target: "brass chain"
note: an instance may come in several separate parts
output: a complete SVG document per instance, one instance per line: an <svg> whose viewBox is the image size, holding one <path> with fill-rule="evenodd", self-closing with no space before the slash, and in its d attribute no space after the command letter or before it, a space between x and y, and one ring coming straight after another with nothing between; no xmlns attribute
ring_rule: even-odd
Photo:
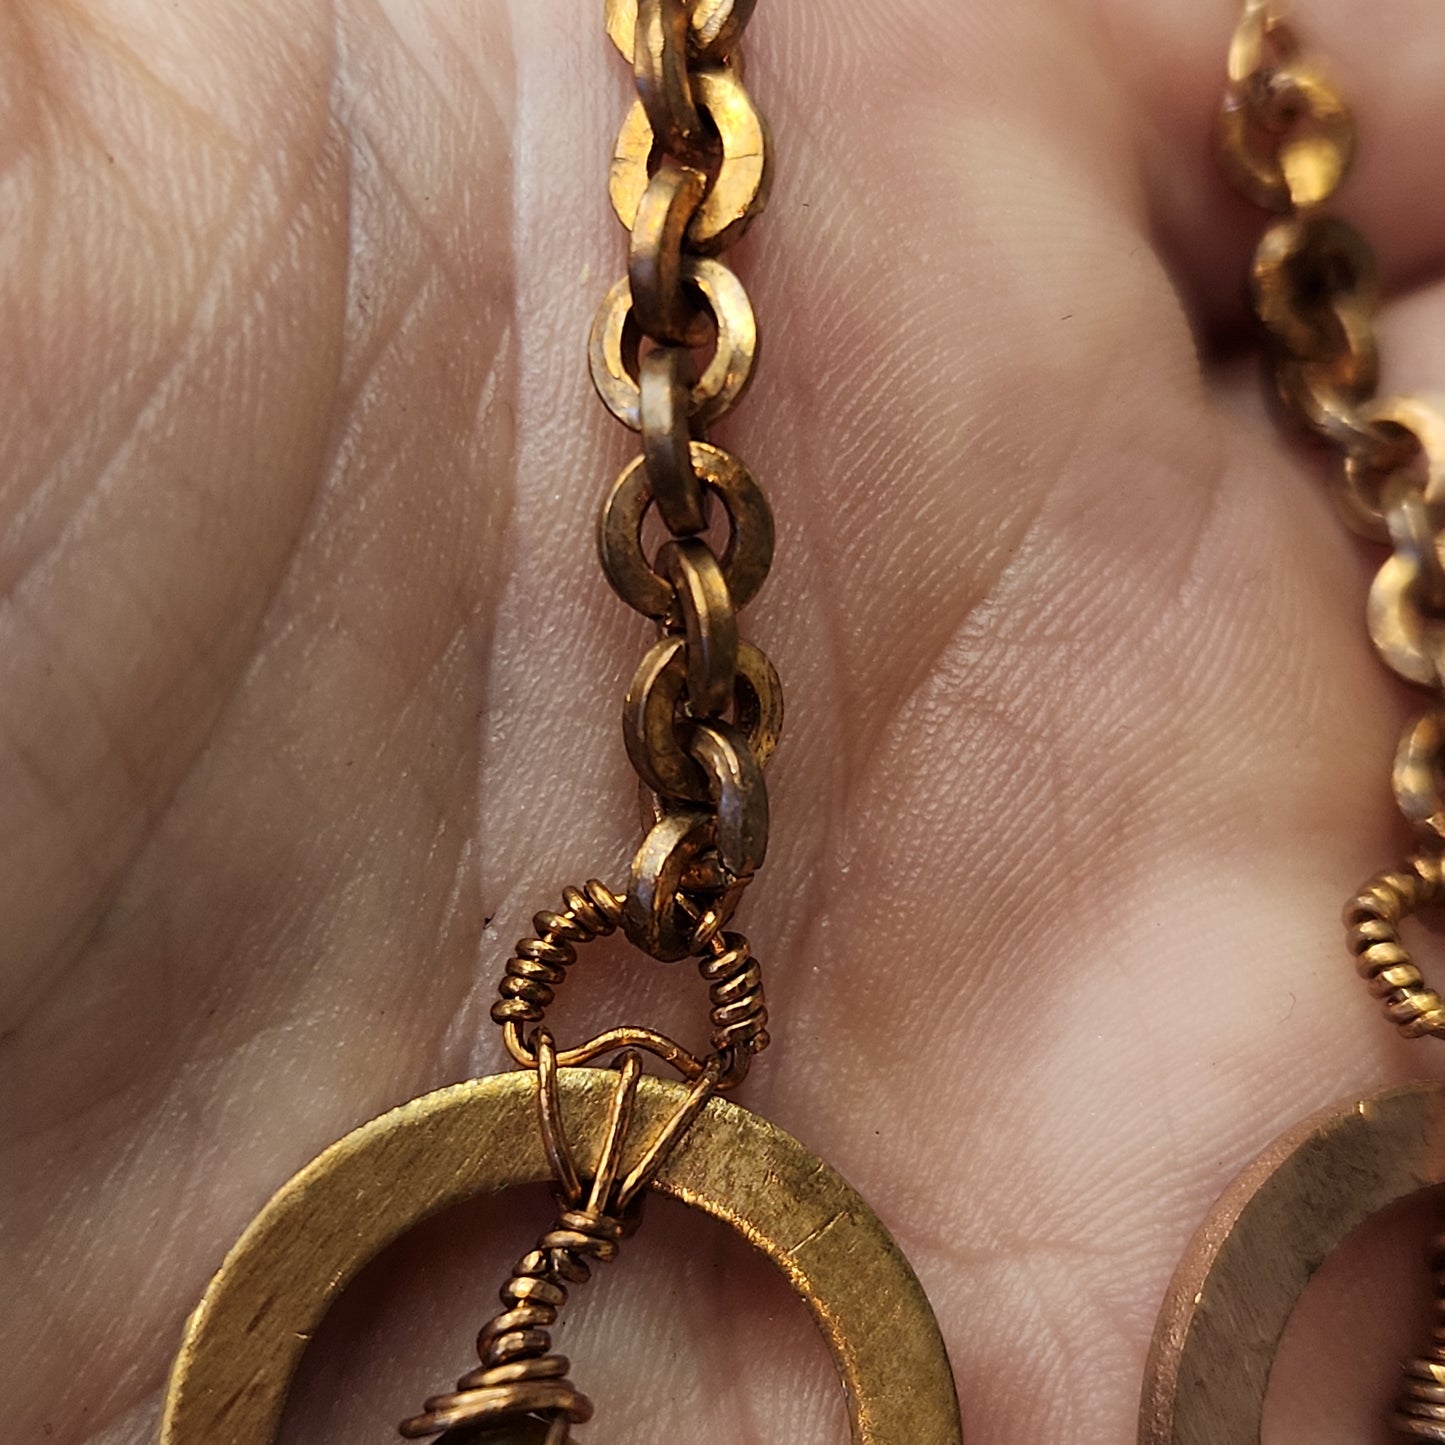
<svg viewBox="0 0 1445 1445"><path fill-rule="evenodd" d="M539 1124L561 1210L553 1226L519 1262L501 1292L502 1309L478 1335L479 1365L399 1427L409 1439L442 1433L459 1444L499 1428L532 1445L564 1445L569 1427L591 1417L592 1402L567 1379L568 1360L552 1352L550 1329L567 1297L634 1227L642 1193L714 1093L737 1086L769 1039L761 972L745 937L726 928L742 894L766 854L769 824L764 769L783 725L781 684L767 656L739 636L737 614L766 580L774 549L773 517L757 482L737 456L707 441L707 428L740 400L752 376L759 341L751 305L739 278L717 258L765 207L770 179L769 133L743 86L739 42L754 0L606 0L607 33L632 65L638 94L621 129L609 180L613 207L630 234L628 274L606 294L592 327L587 355L603 404L641 437L641 454L620 473L603 506L598 535L601 566L614 591L659 628L625 695L623 738L642 788L646 831L621 894L596 880L564 890L560 911L539 913L508 961L491 1013L514 1060L537 1073ZM582 946L619 928L644 952L663 962L695 957L710 1001L711 1051L702 1058L652 1028L625 1024L560 1050L545 1025L546 1014ZM618 1080L609 1126L591 1179L585 1184L562 1124L556 1070L614 1054ZM644 1053L674 1067L692 1087L629 1169L622 1161ZM649 558L643 530L654 511L666 536ZM726 538L720 553L709 539L715 519Z"/></svg>
<svg viewBox="0 0 1445 1445"><path fill-rule="evenodd" d="M737 611L753 598L769 571L775 539L770 509L753 476L738 458L706 441L706 429L739 401L751 380L759 342L750 302L738 277L717 258L764 208L771 180L768 130L743 86L738 42L753 6L736 0L607 0L607 32L632 63L638 94L619 135L611 172L611 203L630 234L628 274L607 294L593 324L588 352L594 385L607 408L641 437L642 455L624 469L605 502L598 530L602 570L622 600L657 623L660 635L635 674L624 705L624 743L644 790L648 833L634 858L620 921L631 942L656 959L675 960L703 951L726 923L767 849L768 809L762 770L776 744L783 714L778 677L763 653L738 639ZM643 546L643 525L654 510L668 537L649 561ZM720 510L727 537L720 556L706 537L713 513Z"/></svg>
<svg viewBox="0 0 1445 1445"><path fill-rule="evenodd" d="M517 1062L536 1067L536 1034L580 943L620 925L633 944L659 961L696 956L711 987L714 1054L704 1061L651 1030L627 1026L560 1054L572 1064L624 1045L650 1051L693 1079L715 1057L721 1089L733 1087L768 1040L760 974L741 936L723 931L765 853L770 819L763 771L782 730L782 693L776 671L760 649L739 637L737 611L756 595L770 568L774 544L772 512L754 477L736 456L706 440L706 429L741 399L752 374L758 343L752 308L739 278L717 258L765 207L770 181L769 133L744 88L738 43L753 6L745 0L607 0L607 33L632 64L638 95L622 126L611 170L611 202L630 234L628 274L608 291L593 322L588 349L592 379L606 407L641 438L642 454L624 468L603 504L597 539L603 572L621 599L657 624L659 634L634 675L623 706L623 740L641 784L647 830L620 896L596 881L566 892L561 913L541 913L508 964L492 1014ZM666 538L649 558L643 532L654 511ZM726 537L720 556L708 536L714 520Z"/></svg>
<svg viewBox="0 0 1445 1445"><path fill-rule="evenodd" d="M1374 254L1358 230L1322 210L1348 174L1354 150L1353 116L1325 67L1302 52L1274 0L1248 0L1229 54L1228 83L1216 134L1222 167L1243 196L1277 213L1255 249L1248 280L1253 310L1266 333L1277 394L1285 414L1341 455L1335 493L1345 522L1365 539L1392 547L1371 586L1367 607L1368 630L1381 659L1399 676L1431 692L1431 703L1403 732L1393 769L1395 799L1420 840L1404 864L1374 876L1347 905L1344 919L1358 972L1404 1037L1445 1037L1445 1002L1424 980L1398 932L1404 917L1445 900L1445 415L1421 398L1381 395L1376 321L1381 293ZM1392 1423L1409 1438L1445 1442L1445 1333L1436 1329L1430 1356L1409 1362ZM1445 1299L1445 1272L1436 1281ZM1445 1270L1444 1247L1436 1268Z"/></svg>
<svg viewBox="0 0 1445 1445"><path fill-rule="evenodd" d="M1371 586L1366 612L1369 631L1380 657L1400 676L1432 692L1431 705L1404 731L1393 770L1395 799L1420 836L1420 850L1401 870L1378 875L1350 903L1345 917L1361 973L1402 1034L1445 1036L1445 1010L1435 992L1425 987L1393 929L1438 869L1445 830L1445 479L1445 415L1414 396L1380 396L1376 319L1380 298L1376 262L1368 243L1351 225L1321 211L1348 172L1354 144L1352 114L1322 66L1301 56L1296 39L1268 0L1250 0L1231 51L1228 86L1218 131L1223 167L1244 195L1279 213L1256 246L1248 277L1253 308L1267 336L1278 397L1286 413L1342 456L1335 490L1345 521L1363 537L1393 547Z"/></svg>

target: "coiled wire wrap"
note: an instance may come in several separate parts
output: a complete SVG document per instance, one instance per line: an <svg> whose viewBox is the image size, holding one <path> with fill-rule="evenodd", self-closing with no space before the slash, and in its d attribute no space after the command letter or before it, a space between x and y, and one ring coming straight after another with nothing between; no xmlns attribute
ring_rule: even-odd
<svg viewBox="0 0 1445 1445"><path fill-rule="evenodd" d="M615 931L621 918L623 900L594 878L581 889L571 886L564 889L562 913L540 912L533 917L534 935L519 941L507 963L497 1002L491 1008L491 1018L498 1024L540 1023L555 997L555 988L564 981L567 968L577 960L576 948Z"/></svg>
<svg viewBox="0 0 1445 1445"><path fill-rule="evenodd" d="M1375 996L1382 1001L1387 1016L1404 1036L1445 1035L1445 1004L1435 990L1426 985L1408 950L1402 944L1399 928L1405 917L1440 902L1445 891L1445 874L1440 856L1432 851L1414 854L1401 868L1381 873L1367 883L1345 909L1344 918L1357 970Z"/></svg>
<svg viewBox="0 0 1445 1445"><path fill-rule="evenodd" d="M1395 1430L1419 1440L1445 1443L1445 1234L1435 1238L1430 1266L1434 1275L1434 1321L1429 1352L1407 1362L1391 1425Z"/></svg>
<svg viewBox="0 0 1445 1445"><path fill-rule="evenodd" d="M411 1439L440 1434L452 1445L481 1445L503 1427L513 1430L507 1445L517 1445L515 1431L546 1429L544 1445L565 1445L566 1425L586 1422L593 1414L592 1402L569 1380L569 1359L553 1352L550 1330L568 1297L567 1286L588 1281L593 1264L613 1261L621 1239L635 1229L639 1211L633 1207L716 1089L722 1063L712 1058L682 1103L651 1140L629 1172L622 1169L643 1055L628 1048L614 1062L619 1077L594 1173L585 1187L562 1126L555 1045L545 1028L536 1031L539 1126L554 1176L554 1189L563 1207L553 1226L518 1263L500 1293L503 1308L481 1329L476 1343L481 1365L458 1380L455 1390L426 1399L423 1413L402 1422L399 1433Z"/></svg>
<svg viewBox="0 0 1445 1445"><path fill-rule="evenodd" d="M562 1210L552 1228L518 1262L500 1293L504 1308L479 1331L477 1346L481 1366L458 1379L456 1390L426 1399L424 1413L403 1422L399 1433L409 1439L496 1426L521 1416L562 1417L574 1424L586 1422L593 1414L592 1402L567 1377L570 1366L567 1357L552 1352L550 1329L568 1296L567 1285L586 1282L593 1264L611 1262L628 1227L620 1220L582 1210Z"/></svg>
<svg viewBox="0 0 1445 1445"><path fill-rule="evenodd" d="M713 918L701 916L696 947L699 972L709 988L712 1055L701 1059L665 1035L632 1025L613 1029L557 1054L557 1063L565 1067L583 1064L618 1048L640 1048L674 1067L690 1082L701 1078L713 1060L718 1061L717 1088L726 1091L745 1079L752 1057L768 1046L767 1011L760 967L744 934L718 931ZM506 1045L513 1057L526 1067L538 1067L538 1031L528 1035L525 1025L542 1023L568 968L577 961L577 947L616 930L624 902L601 882L591 879L583 889L566 888L563 913L540 912L533 919L535 934L518 942L508 964L490 1015L503 1026Z"/></svg>

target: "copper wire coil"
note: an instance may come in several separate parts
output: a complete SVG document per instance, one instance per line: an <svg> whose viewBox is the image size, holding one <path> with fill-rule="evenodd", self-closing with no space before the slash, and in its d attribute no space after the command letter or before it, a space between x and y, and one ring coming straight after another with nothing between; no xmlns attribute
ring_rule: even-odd
<svg viewBox="0 0 1445 1445"><path fill-rule="evenodd" d="M711 949L699 962L699 973L709 984L713 1047L720 1054L745 1058L764 1049L769 1041L766 1030L767 1014L760 964L752 957L748 940L740 933L722 933L712 940Z"/></svg>
<svg viewBox="0 0 1445 1445"><path fill-rule="evenodd" d="M1393 1429L1417 1440L1445 1442L1445 1234L1435 1239L1430 1267L1434 1276L1434 1323L1428 1352L1407 1362L1391 1422Z"/></svg>
<svg viewBox="0 0 1445 1445"><path fill-rule="evenodd" d="M563 982L567 968L577 960L576 947L615 931L621 916L622 900L595 878L580 889L570 886L563 891L563 913L540 912L533 917L534 934L518 942L499 986L499 999L491 1009L493 1021L539 1023L555 997L555 987Z"/></svg>
<svg viewBox="0 0 1445 1445"><path fill-rule="evenodd" d="M1403 867L1382 873L1369 881L1345 910L1344 919L1358 972L1384 1007L1387 1016L1407 1038L1428 1034L1445 1035L1445 1000L1426 983L1401 939L1400 926L1408 916L1438 903L1445 888L1441 857L1432 851L1415 854Z"/></svg>
<svg viewBox="0 0 1445 1445"><path fill-rule="evenodd" d="M422 1414L404 1421L399 1428L404 1437L413 1439L450 1432L472 1433L516 1422L523 1417L583 1423L593 1415L593 1404L567 1377L570 1366L566 1357L552 1353L550 1329L568 1297L566 1285L586 1282L594 1264L612 1261L629 1226L625 1221L584 1210L564 1210L534 1249L524 1255L499 1293L504 1307L480 1331L476 1342L481 1365L458 1380L456 1390L427 1398ZM453 1445L464 1445L461 1434Z"/></svg>

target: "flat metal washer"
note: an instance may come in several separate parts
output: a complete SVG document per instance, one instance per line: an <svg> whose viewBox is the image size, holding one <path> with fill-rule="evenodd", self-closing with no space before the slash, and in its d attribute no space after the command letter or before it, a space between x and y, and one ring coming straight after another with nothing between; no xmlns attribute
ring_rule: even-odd
<svg viewBox="0 0 1445 1445"><path fill-rule="evenodd" d="M362 1126L322 1153L281 1188L236 1243L190 1318L166 1393L160 1445L267 1445L275 1439L290 1382L314 1331L344 1286L388 1244L431 1215L472 1198L551 1177L537 1123L536 1081L520 1070L470 1081L418 1098ZM829 1345L847 1393L853 1445L961 1445L954 1380L932 1311L908 1263L871 1210L840 1176L790 1136L751 1112L714 1097L659 1175L652 1188L723 1221L776 1264L808 1307ZM607 1069L562 1069L558 1075L561 1103L582 1171L593 1169L616 1079ZM648 1138L686 1098L686 1085L644 1077L637 1094L633 1136Z"/></svg>

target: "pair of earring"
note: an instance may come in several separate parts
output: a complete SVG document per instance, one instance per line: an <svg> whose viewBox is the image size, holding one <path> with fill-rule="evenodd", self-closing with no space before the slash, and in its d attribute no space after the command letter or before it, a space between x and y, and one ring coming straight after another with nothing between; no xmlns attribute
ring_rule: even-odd
<svg viewBox="0 0 1445 1445"><path fill-rule="evenodd" d="M763 773L781 729L781 687L768 659L738 635L737 613L758 591L773 559L772 519L763 493L743 462L704 434L746 391L758 347L750 302L721 256L766 205L771 141L742 79L740 40L754 7L744 0L609 0L608 32L633 68L639 96L624 125L610 174L613 205L630 233L628 275L608 294L589 343L593 377L608 409L641 436L641 453L609 491L599 531L603 572L620 597L659 626L624 700L625 744L645 792L645 832L622 890L594 881L566 890L509 960L492 1014L521 1070L419 1098L342 1140L284 1187L233 1250L191 1321L170 1387L162 1436L167 1445L269 1439L303 1347L333 1297L367 1258L419 1219L466 1197L527 1181L552 1183L557 1215L502 1285L502 1310L482 1328L479 1365L402 1424L407 1436L559 1445L592 1411L550 1335L570 1292L621 1249L651 1188L722 1218L771 1256L809 1305L835 1352L861 1445L948 1445L959 1438L957 1399L936 1324L913 1274L864 1201L798 1142L724 1099L769 1040L761 971L746 939L728 926L767 849L768 813ZM1280 396L1292 414L1345 454L1344 496L1355 522L1396 549L1371 594L1372 629L1386 661L1412 680L1439 687L1437 617L1445 602L1437 520L1445 429L1419 404L1377 400L1369 255L1356 235L1321 212L1350 162L1351 124L1337 93L1263 0L1250 0L1233 51L1221 132L1225 161L1245 191L1277 212L1252 267L1256 308L1275 345ZM1270 1351L1309 1272L1360 1217L1445 1173L1434 1146L1445 1118L1440 1091L1422 1086L1334 1111L1290 1134L1224 1198L1173 1284L1151 1358L1140 1434L1146 1445L1237 1445L1257 1438ZM1438 790L1445 721L1433 708L1405 736L1395 776L1402 807L1428 840L1406 866L1371 881L1347 914L1360 970L1396 1025L1413 1036L1445 1031L1445 1010L1423 984L1398 935L1403 917L1440 896L1445 807ZM698 1055L651 1027L627 1023L565 1048L550 1035L546 1015L584 945L617 930L662 963L694 960L707 992L711 1049ZM1412 1365L1398 1418L1417 1437L1445 1439L1445 1359ZM656 512L669 536L652 557L643 550L644 520ZM643 1077L645 1054L679 1073L672 1084ZM714 519L727 524L720 551L708 538Z"/></svg>

